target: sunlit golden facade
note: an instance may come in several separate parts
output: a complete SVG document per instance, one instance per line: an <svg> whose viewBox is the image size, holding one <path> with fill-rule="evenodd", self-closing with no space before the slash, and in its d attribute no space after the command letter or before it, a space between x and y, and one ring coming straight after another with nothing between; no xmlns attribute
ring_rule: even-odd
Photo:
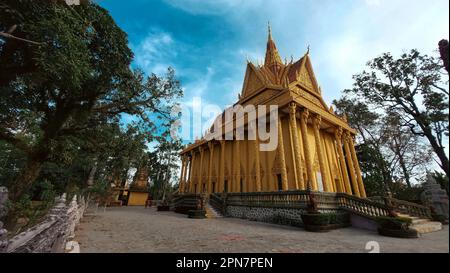
<svg viewBox="0 0 450 273"><path fill-rule="evenodd" d="M298 61L283 62L279 54L269 28L269 34L264 65L258 65L248 62L242 90L237 103L243 106L250 105L278 105L278 142L277 149L273 151L259 151L259 140L211 140L201 139L188 146L181 153L182 165L179 193L246 192L275 191L282 190L303 190L309 187L313 190L328 192L343 192L361 197L366 197L365 190L354 146L355 130L349 127L345 116L341 117L335 114L332 108L327 106L322 97L320 89L313 72L309 51Z"/></svg>

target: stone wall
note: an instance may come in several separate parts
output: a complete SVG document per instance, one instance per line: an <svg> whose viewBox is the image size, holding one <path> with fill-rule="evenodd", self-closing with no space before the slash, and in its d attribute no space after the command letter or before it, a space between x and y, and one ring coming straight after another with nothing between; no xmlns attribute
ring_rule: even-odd
<svg viewBox="0 0 450 273"><path fill-rule="evenodd" d="M65 193L59 198L57 199L54 207L49 212L42 222L15 236L9 240L6 252L27 253L53 253L64 252L67 242L74 238L75 234L75 229L83 215L86 208L86 203L83 198L79 198L78 201L76 195L67 205Z"/></svg>
<svg viewBox="0 0 450 273"><path fill-rule="evenodd" d="M304 211L303 209L293 208L284 208L262 207L236 206L226 206L226 215L224 216L263 222L292 225L295 226L303 226L301 215Z"/></svg>
<svg viewBox="0 0 450 273"><path fill-rule="evenodd" d="M289 225L303 227L303 223L301 217L302 214L305 213L305 209L297 208L288 208L265 206L237 206L227 205L226 210L225 216L237 218L246 219L253 221L265 222L279 224ZM336 212L336 210L323 209L319 209L319 211L325 213L332 212Z"/></svg>

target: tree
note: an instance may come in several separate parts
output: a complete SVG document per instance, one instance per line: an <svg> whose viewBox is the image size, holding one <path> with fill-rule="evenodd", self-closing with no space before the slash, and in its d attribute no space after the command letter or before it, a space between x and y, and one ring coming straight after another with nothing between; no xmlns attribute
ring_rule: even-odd
<svg viewBox="0 0 450 273"><path fill-rule="evenodd" d="M346 115L350 126L358 130L358 135L356 149L358 157L361 162L361 169L365 184L371 185L366 190L368 195L374 195L387 192L392 188L393 180L389 160L383 152L384 138L382 134L380 119L382 115L369 109L368 105L358 100L349 98L344 96L341 99L332 101L336 108L336 114L341 115Z"/></svg>
<svg viewBox="0 0 450 273"><path fill-rule="evenodd" d="M449 41L444 39L440 41L438 45L439 47L440 56L443 62L443 64L448 73L449 71Z"/></svg>
<svg viewBox="0 0 450 273"><path fill-rule="evenodd" d="M173 139L166 134L159 138L158 143L153 151L149 153L149 168L152 172L150 177L153 182L153 194L154 198L160 198L164 200L167 194L171 194L172 186L177 179L177 175L176 173L179 167L177 158L182 146L180 141Z"/></svg>
<svg viewBox="0 0 450 273"><path fill-rule="evenodd" d="M113 122L118 122L123 114L133 115L140 120L140 128L150 136L158 129L163 131L171 122L170 109L182 92L173 70L169 69L166 77L162 78L152 75L146 78L141 71L129 69L133 54L129 48L126 35L115 23L106 10L95 4L85 1L80 6L69 6L62 0L33 1L29 0L7 0L2 2L0 12L0 32L13 32L16 39L4 35L0 37L0 129L0 140L22 151L25 155L25 165L15 178L10 193L10 198L14 201L27 191L40 174L45 163L49 160L61 141L78 137L98 126ZM155 124L154 120L164 121Z"/></svg>
<svg viewBox="0 0 450 273"><path fill-rule="evenodd" d="M417 181L419 174L423 172L431 160L431 150L419 141L418 137L410 132L410 130L401 125L401 119L398 113L392 112L384 112L379 109L375 110L368 109L370 105L365 103L359 98L350 98L345 96L340 99L332 102L336 107L336 113L339 115L347 114L349 125L357 129L358 133L356 149L361 165L362 174L366 186L366 190L369 195L373 195L386 194L388 191L394 194L398 194L395 189L404 189L398 184L406 184L407 188L412 188L412 180Z"/></svg>
<svg viewBox="0 0 450 273"><path fill-rule="evenodd" d="M368 63L369 71L364 71L360 74L354 76L354 89L343 91L346 93L361 97L368 103L380 108L389 113L398 113L401 118L401 125L406 127L416 136L425 138L429 143L438 159L439 166L448 176L449 170L449 161L445 152L444 137L448 137L449 131L448 117L449 113L448 82L442 79L442 65L433 57L422 55L415 49L408 53L402 54L399 59L394 59L390 53L383 54Z"/></svg>
<svg viewBox="0 0 450 273"><path fill-rule="evenodd" d="M382 134L385 139L383 141L387 148L387 152L392 159L391 167L391 171L393 175L397 176L397 179L404 181L409 188L412 188L412 179L425 172L425 167L432 161L432 151L420 141L419 137L406 128L401 125L401 118L398 113L388 113L381 121L383 133Z"/></svg>

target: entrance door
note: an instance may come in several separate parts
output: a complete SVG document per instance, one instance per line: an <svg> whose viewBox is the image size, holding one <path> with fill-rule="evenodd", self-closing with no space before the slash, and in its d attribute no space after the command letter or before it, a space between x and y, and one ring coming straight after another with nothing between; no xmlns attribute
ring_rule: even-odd
<svg viewBox="0 0 450 273"><path fill-rule="evenodd" d="M224 183L224 192L228 192L228 180L225 180Z"/></svg>

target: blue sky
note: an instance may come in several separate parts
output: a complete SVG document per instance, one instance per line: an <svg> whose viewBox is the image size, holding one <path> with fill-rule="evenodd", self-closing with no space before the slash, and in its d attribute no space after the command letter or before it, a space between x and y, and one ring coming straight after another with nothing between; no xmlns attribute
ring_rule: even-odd
<svg viewBox="0 0 450 273"><path fill-rule="evenodd" d="M263 62L267 37L267 21L271 22L274 39L282 57L298 59L304 54L310 44L313 66L326 102L339 98L343 89L350 88L352 84L352 75L362 71L367 61L385 52L390 52L396 55L414 48L424 53L434 54L439 40L449 38L449 0L413 1L405 0L223 0L97 0L99 4L108 9L121 28L128 33L131 47L135 54L134 66L142 68L144 72L162 74L169 65L175 69L185 91L184 103L191 104L193 96L201 96L203 104L217 104L223 108L235 102L242 87L247 57L254 62Z"/></svg>

